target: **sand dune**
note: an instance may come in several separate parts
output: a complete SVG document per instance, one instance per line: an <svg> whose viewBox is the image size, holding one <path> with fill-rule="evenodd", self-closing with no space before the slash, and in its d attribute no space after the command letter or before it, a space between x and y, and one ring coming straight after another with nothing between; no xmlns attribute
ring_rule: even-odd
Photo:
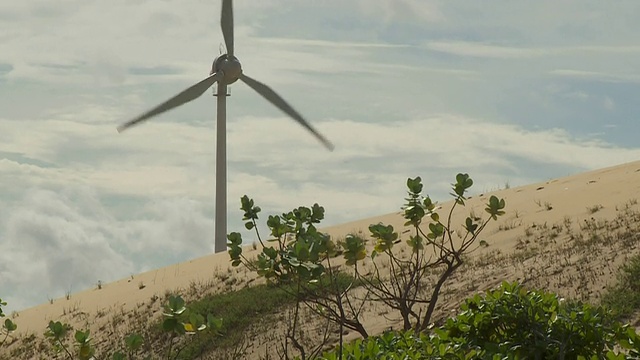
<svg viewBox="0 0 640 360"><path fill-rule="evenodd" d="M567 258L567 266L558 269L558 258L572 246L571 232L580 231L581 225L593 220L612 221L624 208L640 210L634 201L640 194L640 161L612 167L520 187L500 190L471 197L466 207L456 211L454 220L458 223L472 211L482 216L485 203L492 194L504 198L507 204L507 214L486 228L483 237L490 245L474 254L475 263L451 281L448 291L443 298L442 309L445 313L455 308L461 296L499 283L504 279L527 281L570 296L597 298L597 294L613 277L612 266L623 261L622 253L614 245L598 253L598 259L576 252ZM156 296L160 298L168 291L180 289L184 292L195 291L195 284L208 284L212 290L222 286L222 274L228 273L244 277L249 284L251 275L241 269L230 269L228 254L222 253L203 257L129 277L91 289L71 294L69 299L63 298L20 311L15 321L19 324L19 333L42 333L49 320L62 319L79 325L92 324L90 320L102 313L113 311L127 312L150 302ZM367 236L369 224L381 222L393 225L400 230L404 221L399 211L392 213L321 229L336 238L360 231ZM577 271L573 265L583 258L588 259L595 270L608 264L610 270L599 272L598 279L586 281L568 281ZM372 327L381 330L394 322L386 318L373 316L366 321ZM542 231L552 231L553 226L562 228L550 244L540 242ZM524 248L531 250L535 244L536 253L531 256L514 257ZM442 203L441 217L450 207L451 202ZM532 269L538 269L541 275L536 278ZM634 247L626 250L625 255L635 252ZM254 252L248 245L247 252Z"/></svg>

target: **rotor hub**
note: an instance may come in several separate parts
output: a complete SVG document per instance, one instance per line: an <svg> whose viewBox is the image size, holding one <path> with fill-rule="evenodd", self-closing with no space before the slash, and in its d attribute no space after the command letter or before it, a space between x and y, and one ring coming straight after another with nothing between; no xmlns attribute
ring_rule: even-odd
<svg viewBox="0 0 640 360"><path fill-rule="evenodd" d="M231 84L237 81L242 74L241 64L235 56L224 54L219 56L214 60L210 74L221 72L224 76L222 81L226 84Z"/></svg>

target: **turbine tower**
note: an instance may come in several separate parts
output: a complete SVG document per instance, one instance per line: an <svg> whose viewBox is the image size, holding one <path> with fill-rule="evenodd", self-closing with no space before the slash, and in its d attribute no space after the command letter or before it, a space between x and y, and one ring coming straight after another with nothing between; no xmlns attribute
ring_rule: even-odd
<svg viewBox="0 0 640 360"><path fill-rule="evenodd" d="M132 126L198 98L217 82L217 119L216 142L216 186L215 219L215 253L226 251L227 215L227 180L226 147L226 108L227 86L234 83L239 79L271 103L295 120L309 131L330 150L333 150L333 145L311 125L281 97L268 86L244 74L240 63L234 53L234 34L232 0L222 0L221 26L227 53L219 56L214 60L209 76L179 93L175 96L135 118L119 126L117 130L121 132Z"/></svg>

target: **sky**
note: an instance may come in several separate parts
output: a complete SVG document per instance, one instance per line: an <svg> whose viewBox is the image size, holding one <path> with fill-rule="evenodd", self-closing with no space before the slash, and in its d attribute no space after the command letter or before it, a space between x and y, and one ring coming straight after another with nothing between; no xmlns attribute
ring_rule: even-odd
<svg viewBox="0 0 640 360"><path fill-rule="evenodd" d="M469 173L475 182L473 192L523 185L640 159L640 120L640 40L640 4L636 1L508 1L352 0L348 1L240 0L235 1L235 51L246 74L271 86L336 145L331 153L305 130L240 82L231 85L228 101L228 231L240 231L248 242L254 239L242 226L239 198L245 194L255 199L265 216L319 203L326 208L325 226L398 211L402 205L407 177L422 176L427 194L444 202L457 172ZM214 58L224 51L218 1L184 0L147 1L26 0L0 2L0 298L9 302L9 312L134 274L213 253L215 166L215 86L199 99L118 135L116 127L207 76Z"/></svg>

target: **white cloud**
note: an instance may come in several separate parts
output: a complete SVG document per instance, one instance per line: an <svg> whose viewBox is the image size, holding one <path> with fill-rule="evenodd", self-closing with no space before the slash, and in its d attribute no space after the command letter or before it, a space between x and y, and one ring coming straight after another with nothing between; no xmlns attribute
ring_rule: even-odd
<svg viewBox="0 0 640 360"><path fill-rule="evenodd" d="M213 221L204 214L201 204L187 199L163 197L140 207L146 215L141 219L118 219L102 203L94 189L74 185L54 191L35 189L27 190L23 198L16 203L2 203L11 207L10 213L2 222L0 262L0 288L13 309L44 303L48 297L59 297L68 291L78 291L95 285L98 280L106 282L187 258L197 257L211 252ZM25 284L39 284L35 288Z"/></svg>
<svg viewBox="0 0 640 360"><path fill-rule="evenodd" d="M437 169L458 169L466 166L468 171L482 175L519 168L512 157L523 161L548 163L584 169L602 167L615 162L635 159L640 155L637 150L620 148L594 139L581 140L560 129L531 131L518 126L494 123L483 120L444 114L440 116L421 117L414 120L386 123L372 123L338 120L319 122L316 126L336 144L336 151L328 152L305 130L289 119L248 117L239 119L228 125L229 197L230 208L235 212L237 199L246 192L271 194L271 203L280 198L280 206L291 206L287 189L294 191L297 198L307 198L325 193L322 197L338 213L374 215L376 206L367 214L346 208L347 202L358 203L360 197L382 196L381 205L385 202L383 190L393 183L401 191L403 177L431 172ZM101 193L151 197L188 197L203 202L213 201L214 167L213 130L197 126L163 123L150 124L124 136L104 136L100 130L109 126L100 123L79 125L72 122L56 121L49 124L48 153L29 152L30 147L16 143L6 145L31 157L54 162L55 166L46 167L22 164L5 159L0 162L8 175L2 181L5 188L14 188L19 184L61 186L69 183L93 187ZM82 151L96 154L96 163L79 162L63 165L66 156L55 150L70 154ZM66 129L66 137L58 136L54 128ZM72 144L62 148L70 139L83 139ZM337 190L342 186L344 193Z"/></svg>
<svg viewBox="0 0 640 360"><path fill-rule="evenodd" d="M462 56L466 56L487 58L508 59L527 58L545 56L550 52L544 49L511 47L473 42L455 41L433 41L426 44L427 49L434 51L442 52Z"/></svg>
<svg viewBox="0 0 640 360"><path fill-rule="evenodd" d="M586 92L582 91L577 91L573 92L570 92L563 94L563 96L569 98L578 100L583 101L583 102L588 100L590 96Z"/></svg>
<svg viewBox="0 0 640 360"><path fill-rule="evenodd" d="M557 69L550 71L550 74L556 76L572 78L595 81L618 83L640 83L640 74L625 74L607 73L592 71L588 71L569 69Z"/></svg>
<svg viewBox="0 0 640 360"><path fill-rule="evenodd" d="M506 59L517 59L536 58L546 56L559 56L593 54L609 54L613 55L617 54L636 55L640 55L640 46L568 46L546 47L520 47L487 43L483 42L461 41L430 41L425 44L426 49L461 56L465 56L483 58ZM552 73L559 75L582 75L591 73L571 70L554 70Z"/></svg>
<svg viewBox="0 0 640 360"><path fill-rule="evenodd" d="M374 17L377 19L382 19L386 24L394 22L404 21L415 18L423 21L436 22L441 22L445 20L444 14L440 10L436 1L424 0L358 0L358 4L360 9L365 16Z"/></svg>
<svg viewBox="0 0 640 360"><path fill-rule="evenodd" d="M611 111L615 109L615 102L608 96L604 98L603 105L604 108Z"/></svg>
<svg viewBox="0 0 640 360"><path fill-rule="evenodd" d="M32 305L46 301L45 295L60 296L66 291L87 287L101 278L112 279L134 269L130 260L115 250L110 243L112 235L108 227L109 220L102 208L93 208L92 199L83 199L83 195L70 199L54 192L42 190L28 191L22 203L12 209L11 214L3 222L3 250L0 254L7 273L0 281L0 286L12 301L12 306ZM37 291L32 287L23 284L37 284Z"/></svg>

